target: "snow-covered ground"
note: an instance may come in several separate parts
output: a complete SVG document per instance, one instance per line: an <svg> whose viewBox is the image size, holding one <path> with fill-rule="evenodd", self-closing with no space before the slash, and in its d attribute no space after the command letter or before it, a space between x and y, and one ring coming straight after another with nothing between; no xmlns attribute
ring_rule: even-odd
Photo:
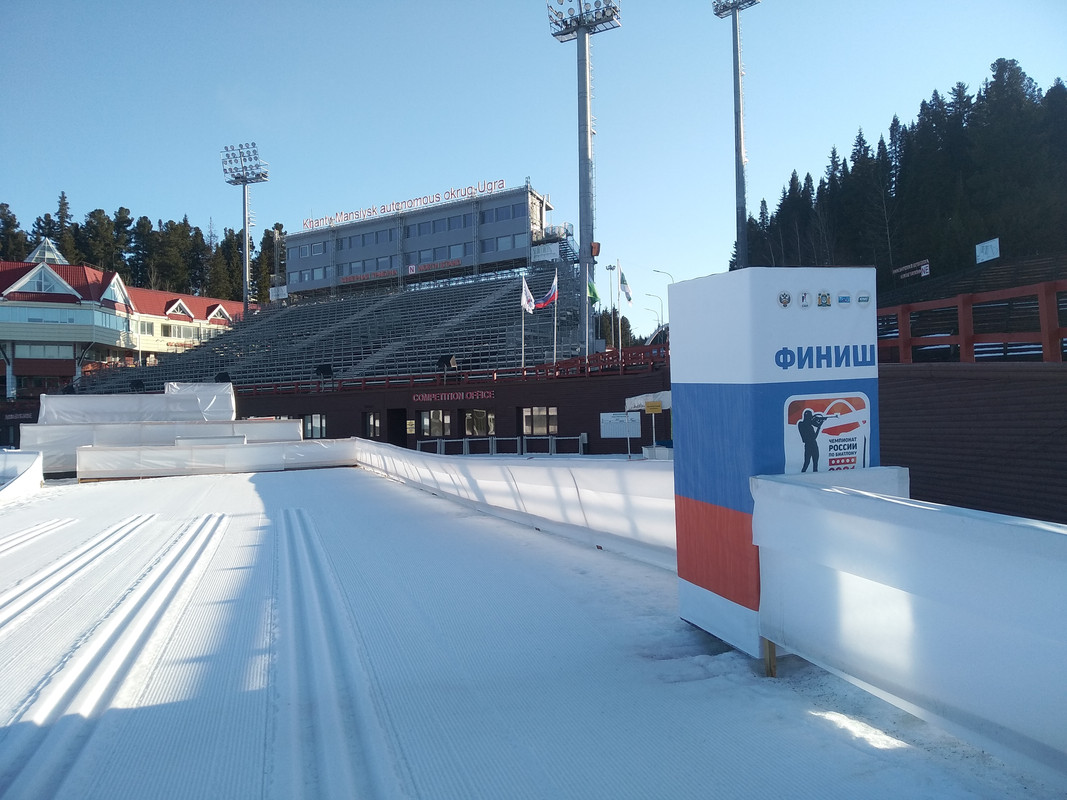
<svg viewBox="0 0 1067 800"><path fill-rule="evenodd" d="M777 680L762 677L762 666L678 619L674 573L487 515L357 469L326 470L48 486L40 495L0 509L0 794L6 798L657 798L1062 798L1067 782L1002 763L796 658L782 659Z"/></svg>

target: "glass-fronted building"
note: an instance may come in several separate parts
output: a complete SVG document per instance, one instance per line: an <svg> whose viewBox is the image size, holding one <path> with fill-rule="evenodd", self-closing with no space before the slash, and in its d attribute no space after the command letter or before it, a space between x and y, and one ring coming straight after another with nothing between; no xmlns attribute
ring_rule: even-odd
<svg viewBox="0 0 1067 800"><path fill-rule="evenodd" d="M286 283L289 294L372 283L392 282L400 286L429 280L528 267L536 260L569 262L574 249L569 226L559 228L548 225L547 216L552 208L547 198L526 185L508 189L503 180L486 182L420 197L303 221L301 230L286 235ZM534 247L563 242L548 258L543 251L535 254Z"/></svg>

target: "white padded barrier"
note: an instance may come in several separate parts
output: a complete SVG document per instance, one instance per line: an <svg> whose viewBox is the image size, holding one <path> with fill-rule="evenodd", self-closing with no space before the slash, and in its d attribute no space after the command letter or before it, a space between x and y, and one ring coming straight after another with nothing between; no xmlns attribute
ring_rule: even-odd
<svg viewBox="0 0 1067 800"><path fill-rule="evenodd" d="M182 475L260 472L355 465L355 449L350 439L248 444L215 444L195 445L178 443L170 446L103 447L89 446L76 448L78 480L98 480L159 477Z"/></svg>
<svg viewBox="0 0 1067 800"><path fill-rule="evenodd" d="M504 516L530 522L529 516L536 517L541 528L619 550L647 562L675 569L674 487L672 462L662 461L630 461L571 458L476 457L442 456L356 439L355 444L359 464L392 477L471 503L488 506Z"/></svg>
<svg viewBox="0 0 1067 800"><path fill-rule="evenodd" d="M1000 752L1013 752L1067 774L1067 693L1063 682L1067 660L1067 526L909 500L905 488L885 491L832 485L883 470L865 470L813 478L797 475L752 478L754 542L760 547L761 600L759 614L760 635L918 715Z"/></svg>
<svg viewBox="0 0 1067 800"><path fill-rule="evenodd" d="M76 472L77 467L76 449L82 446L158 446L171 445L180 437L230 437L243 436L249 444L302 440L302 422L298 420L268 420L202 421L172 421L129 423L95 423L52 425L22 424L20 428L22 449L42 451L44 458L44 472L48 474Z"/></svg>
<svg viewBox="0 0 1067 800"><path fill-rule="evenodd" d="M43 458L41 452L0 450L0 505L16 501L32 494L39 490L43 483Z"/></svg>

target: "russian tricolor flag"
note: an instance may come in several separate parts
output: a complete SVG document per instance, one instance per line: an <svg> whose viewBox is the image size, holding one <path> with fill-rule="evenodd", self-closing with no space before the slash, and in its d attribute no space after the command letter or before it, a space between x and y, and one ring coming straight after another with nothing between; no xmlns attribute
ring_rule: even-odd
<svg viewBox="0 0 1067 800"><path fill-rule="evenodd" d="M538 309L546 308L556 301L558 297L558 271L552 285L548 293L542 298L535 303L535 308Z"/></svg>

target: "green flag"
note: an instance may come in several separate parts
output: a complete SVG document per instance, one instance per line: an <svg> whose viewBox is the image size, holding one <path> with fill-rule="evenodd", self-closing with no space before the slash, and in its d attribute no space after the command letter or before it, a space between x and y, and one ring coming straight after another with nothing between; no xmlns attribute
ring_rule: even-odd
<svg viewBox="0 0 1067 800"><path fill-rule="evenodd" d="M587 296L593 304L599 303L600 299L595 286L593 282L589 281L587 288Z"/></svg>

